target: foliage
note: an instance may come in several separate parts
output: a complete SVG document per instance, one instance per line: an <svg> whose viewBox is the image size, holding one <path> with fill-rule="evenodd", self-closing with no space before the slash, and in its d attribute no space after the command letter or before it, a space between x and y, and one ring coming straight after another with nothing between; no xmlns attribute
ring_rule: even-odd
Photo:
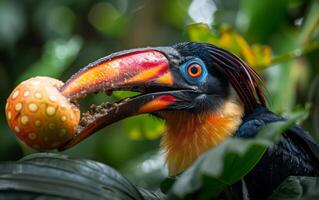
<svg viewBox="0 0 319 200"><path fill-rule="evenodd" d="M304 1L300 0L285 1L269 0L256 1L250 0L176 0L154 1L143 0L137 1L120 0L60 1L49 0L35 1L16 1L2 0L0 4L0 107L4 108L6 98L19 81L37 75L46 75L65 80L81 68L91 62L112 52L132 48L146 46L168 45L188 40L211 43L223 47L239 56L263 75L269 92L268 103L271 110L278 114L295 119L293 113L309 104L309 117L300 124L311 133L315 138L319 139L318 121L319 117L318 63L319 47L318 34L319 14L318 10L319 4L317 0ZM163 121L144 115L122 121L102 130L83 143L64 153L71 156L97 160L119 169L137 185L142 185L149 188L158 188L159 184L166 176L163 156L152 156L158 151L159 137L165 129ZM187 196L199 190L204 198L216 195L250 170L258 160L273 137L278 135L285 125L276 123L261 136L255 140L244 141L232 139L203 155L189 170L176 180L166 180L163 186L169 195ZM309 199L319 196L311 193L312 188L317 187L317 178L291 177L273 194L272 198L286 198L290 193L296 199ZM16 160L31 152L18 142L7 127L4 115L0 115L0 160ZM99 104L103 101L116 101L124 96L136 95L135 93L119 92L110 97L101 94L89 96L80 103L84 111L92 103ZM225 173L231 170L229 158L237 165L244 160L247 164L235 173ZM208 192L206 190L209 184L219 184L216 190ZM138 191L151 196L158 194L149 192L145 188ZM191 188L189 179L197 184L197 188ZM291 193L292 189L298 188L297 193ZM207 169L207 164L212 164L212 169ZM31 164L38 169L39 165ZM252 150L256 153L252 158ZM69 164L76 168L73 162Z"/></svg>
<svg viewBox="0 0 319 200"><path fill-rule="evenodd" d="M226 49L240 57L242 57L246 63L255 68L260 69L266 66L270 65L272 56L271 54L271 50L269 46L265 46L254 44L250 46L243 36L233 30L229 27L225 26L220 29L218 34L213 32L209 30L208 24L193 24L188 27L189 36L192 41L204 42L216 45Z"/></svg>
<svg viewBox="0 0 319 200"><path fill-rule="evenodd" d="M0 187L1 195L6 195L3 197L22 198L27 198L45 197L49 199L55 197L66 199L92 199L162 199L191 198L195 194L197 199L210 199L217 196L223 191L249 172L259 160L268 147L278 141L282 132L294 125L297 121L305 118L309 114L306 112L298 112L287 121L271 123L263 128L255 139L230 139L217 147L203 154L190 168L174 181L174 180L166 186L166 195L159 191L153 191L138 187L132 184L115 170L107 166L97 162L86 160L72 160L63 155L46 153L30 155L17 162L6 162L1 164L0 173ZM318 197L319 181L318 177L290 177L275 190L270 199L314 199ZM9 193L13 188L16 193Z"/></svg>
<svg viewBox="0 0 319 200"><path fill-rule="evenodd" d="M82 44L82 40L78 37L75 36L66 41L61 39L59 39L48 42L44 48L44 52L39 61L38 61L32 65L26 70L24 72L17 80L17 84L24 80L28 79L30 77L37 76L41 76L60 77L63 72L74 60L78 54ZM42 66L46 66L45 68Z"/></svg>
<svg viewBox="0 0 319 200"><path fill-rule="evenodd" d="M12 189L17 191L11 195L12 199L20 199L28 197L34 199L41 197L50 199L54 197L61 199L134 199L164 199L162 194L144 190L140 191L125 178L115 170L107 166L97 162L86 160L72 160L63 155L46 153L40 153L26 157L17 162L7 162L1 164L0 174L2 175L0 178L0 198L8 198Z"/></svg>
<svg viewBox="0 0 319 200"><path fill-rule="evenodd" d="M156 117L151 117L147 115L142 115L138 116L135 116L128 119L123 122L123 126L125 130L129 135L131 139L138 140L142 138L152 139L156 139L160 136L161 136L164 131L165 127L163 121L160 120L155 118ZM133 96L137 94L136 92L124 91L116 91L112 94L120 100L130 96Z"/></svg>

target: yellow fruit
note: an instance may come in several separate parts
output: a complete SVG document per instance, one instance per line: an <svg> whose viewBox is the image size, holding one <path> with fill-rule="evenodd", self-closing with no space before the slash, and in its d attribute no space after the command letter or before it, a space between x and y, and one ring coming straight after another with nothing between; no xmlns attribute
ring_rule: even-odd
<svg viewBox="0 0 319 200"><path fill-rule="evenodd" d="M66 142L73 138L76 132L76 129L80 119L80 109L72 103L59 92L59 88L63 86L63 82L49 77L35 77L27 80L18 85L13 91L8 98L5 110L8 124L17 137L29 146L35 149L42 150L56 149Z"/></svg>

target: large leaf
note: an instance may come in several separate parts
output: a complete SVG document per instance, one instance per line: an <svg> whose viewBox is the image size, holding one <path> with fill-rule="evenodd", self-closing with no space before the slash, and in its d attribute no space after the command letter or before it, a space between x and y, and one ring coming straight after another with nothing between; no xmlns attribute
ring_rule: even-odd
<svg viewBox="0 0 319 200"><path fill-rule="evenodd" d="M182 198L199 190L201 194L207 196L207 197L216 196L226 188L234 183L244 175L249 172L252 167L257 163L266 150L268 143L262 140L247 140L232 138L221 145L205 154L188 170L179 178L173 186L173 193Z"/></svg>
<svg viewBox="0 0 319 200"><path fill-rule="evenodd" d="M14 196L11 198L19 199L23 195L34 195L33 198L38 196L57 197L60 199L165 199L164 195L158 192L152 192L141 189L141 192L125 178L112 168L97 162L86 160L75 160L69 159L64 155L43 153L41 154L33 154L17 162L5 162L0 165L0 199L5 198L9 195ZM12 191L18 191L15 196L9 192Z"/></svg>
<svg viewBox="0 0 319 200"><path fill-rule="evenodd" d="M279 140L281 133L285 131L299 120L304 118L307 114L306 112L297 112L289 120L285 121L272 123L267 125L263 128L255 139L247 139L231 138L217 147L207 152L202 156L184 173L176 181L173 186L170 195L180 197L178 198L183 198L196 192L197 197L204 199L214 197L221 193L226 187L230 186L239 180L244 176L256 165L263 155L267 148L275 142Z"/></svg>
<svg viewBox="0 0 319 200"><path fill-rule="evenodd" d="M311 199L316 200L314 199L319 199L319 177L305 177L291 176L286 179L273 193L269 198L269 200L292 200Z"/></svg>
<svg viewBox="0 0 319 200"><path fill-rule="evenodd" d="M162 152L158 152L158 150L153 151L155 152L150 153L146 153L127 163L123 169L121 169L122 172L127 175L128 178L136 184L142 187L149 189L158 189L160 184L161 186L161 190L164 192L162 185L162 181L167 177L168 171L167 167L162 165L165 163L166 157Z"/></svg>

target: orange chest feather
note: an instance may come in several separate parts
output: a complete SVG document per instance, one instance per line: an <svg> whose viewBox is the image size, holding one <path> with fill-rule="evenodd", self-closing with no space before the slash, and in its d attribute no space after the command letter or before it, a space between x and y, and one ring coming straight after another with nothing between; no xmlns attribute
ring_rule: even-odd
<svg viewBox="0 0 319 200"><path fill-rule="evenodd" d="M241 106L232 102L226 102L224 106L219 111L212 113L200 114L196 114L184 111L168 113L165 114L167 129L167 131L162 140L162 146L167 154L167 162L170 176L176 175L183 171L195 161L202 153L219 144L232 135L237 129L241 123L241 119L243 114L243 110Z"/></svg>

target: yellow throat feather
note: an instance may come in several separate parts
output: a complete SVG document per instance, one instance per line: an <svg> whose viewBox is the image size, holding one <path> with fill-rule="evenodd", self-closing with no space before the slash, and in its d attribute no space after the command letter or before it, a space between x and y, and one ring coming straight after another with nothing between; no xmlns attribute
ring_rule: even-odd
<svg viewBox="0 0 319 200"><path fill-rule="evenodd" d="M167 155L166 156L170 176L174 176L179 174L192 164L200 155L209 149L223 142L224 140L233 135L241 123L244 112L243 106L240 102L227 100L218 110L211 113L198 114L187 111L180 111L166 112L162 114L166 121L167 130L162 139L161 146Z"/></svg>

